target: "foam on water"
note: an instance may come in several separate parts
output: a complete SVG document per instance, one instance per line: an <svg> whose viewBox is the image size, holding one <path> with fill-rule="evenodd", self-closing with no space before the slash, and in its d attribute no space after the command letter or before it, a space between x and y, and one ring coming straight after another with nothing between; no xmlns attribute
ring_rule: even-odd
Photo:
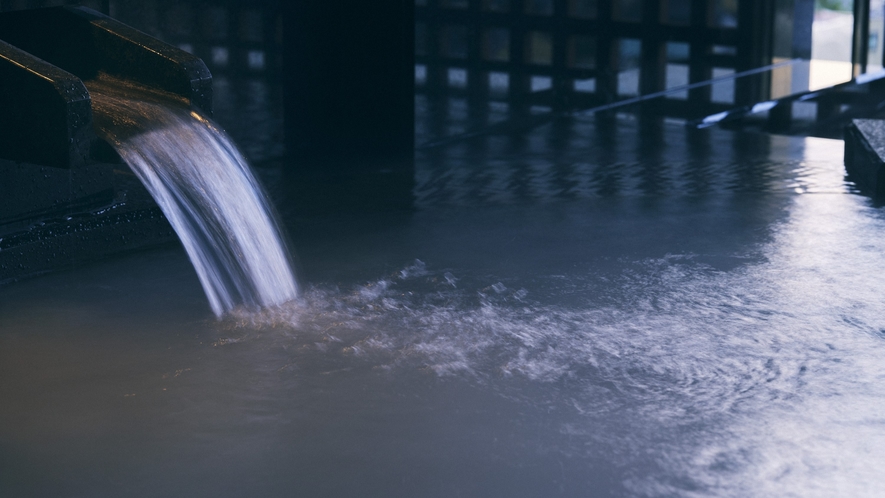
<svg viewBox="0 0 885 498"><path fill-rule="evenodd" d="M858 218L855 198L798 198L791 218L776 229L773 241L764 247L765 261L727 271L715 270L688 253L628 263L615 284L598 282L592 275L563 276L570 292L588 296L584 306L563 306L557 296L535 296L539 282L523 279L512 287L501 281L477 279L453 269L435 269L421 261L378 280L350 289L314 285L301 299L260 313L237 310L221 325L224 341L256 341L285 347L294 365L305 361L309 351L340 360L339 367L379 369L401 376L418 371L467 381L530 406L544 406L566 442L550 443L565 457L585 457L603 447L612 463L630 468L646 468L623 483L635 496L872 496L885 481L881 475L885 394L880 385L885 376L882 306L885 287L874 268L885 270L885 242L869 235L885 232L885 222L874 210ZM636 463L645 458L653 463L645 467ZM610 294L602 300L596 290Z"/></svg>
<svg viewBox="0 0 885 498"><path fill-rule="evenodd" d="M111 143L151 193L179 236L195 268L213 311L218 316L238 305L253 307L279 304L297 297L298 290L287 251L264 194L244 159L230 139L210 120L196 111L172 100L165 100L146 91L127 88L109 80L89 84L97 126L101 136Z"/></svg>

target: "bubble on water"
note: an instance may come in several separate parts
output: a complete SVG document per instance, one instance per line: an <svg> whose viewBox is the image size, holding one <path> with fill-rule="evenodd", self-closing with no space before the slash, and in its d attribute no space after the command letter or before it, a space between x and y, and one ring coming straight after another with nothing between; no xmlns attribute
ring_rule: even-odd
<svg viewBox="0 0 885 498"><path fill-rule="evenodd" d="M456 287L456 284L458 279L450 272L445 272L443 276L446 282L453 287ZM0 239L1 242L3 240L1 239Z"/></svg>
<svg viewBox="0 0 885 498"><path fill-rule="evenodd" d="M416 259L413 264L405 268L399 272L400 279L405 279L417 277L422 276L427 274L426 270L426 266L424 262L420 260Z"/></svg>

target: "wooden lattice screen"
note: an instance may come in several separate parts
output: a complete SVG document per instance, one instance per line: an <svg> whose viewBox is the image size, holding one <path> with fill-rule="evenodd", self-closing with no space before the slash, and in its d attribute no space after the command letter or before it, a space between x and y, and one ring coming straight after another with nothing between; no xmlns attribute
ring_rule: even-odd
<svg viewBox="0 0 885 498"><path fill-rule="evenodd" d="M770 63L769 46L771 19L764 2L721 0L416 0L416 83L419 92L461 94L476 98L500 99L565 108L589 107L728 75ZM764 78L743 78L671 94L655 104L666 114L677 116L711 113L764 99L766 85Z"/></svg>

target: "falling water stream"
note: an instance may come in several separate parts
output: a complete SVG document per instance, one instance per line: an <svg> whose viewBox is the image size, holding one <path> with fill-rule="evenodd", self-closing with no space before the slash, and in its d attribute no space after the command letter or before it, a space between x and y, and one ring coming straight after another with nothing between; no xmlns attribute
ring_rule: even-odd
<svg viewBox="0 0 885 498"><path fill-rule="evenodd" d="M208 118L181 102L106 79L89 84L98 131L117 151L151 193L179 236L197 273L214 312L218 316L240 304L253 308L279 304L297 297L298 289L286 249L266 198L244 159L230 139Z"/></svg>

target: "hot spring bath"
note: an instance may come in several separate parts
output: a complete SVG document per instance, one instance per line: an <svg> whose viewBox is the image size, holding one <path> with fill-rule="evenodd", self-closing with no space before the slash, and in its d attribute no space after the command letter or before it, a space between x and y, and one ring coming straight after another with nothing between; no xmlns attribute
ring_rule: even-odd
<svg viewBox="0 0 885 498"><path fill-rule="evenodd" d="M415 212L302 217L287 210L286 191L274 193L303 268L303 297L262 313L239 311L216 321L183 250L171 249L121 258L0 288L0 494L15 496L873 496L884 487L885 411L885 215L843 181L842 142L710 132L699 143L676 126L651 145L631 122L623 122L605 151L575 141L560 155L541 129L526 141L460 144L418 157ZM577 122L573 140L595 124Z"/></svg>

